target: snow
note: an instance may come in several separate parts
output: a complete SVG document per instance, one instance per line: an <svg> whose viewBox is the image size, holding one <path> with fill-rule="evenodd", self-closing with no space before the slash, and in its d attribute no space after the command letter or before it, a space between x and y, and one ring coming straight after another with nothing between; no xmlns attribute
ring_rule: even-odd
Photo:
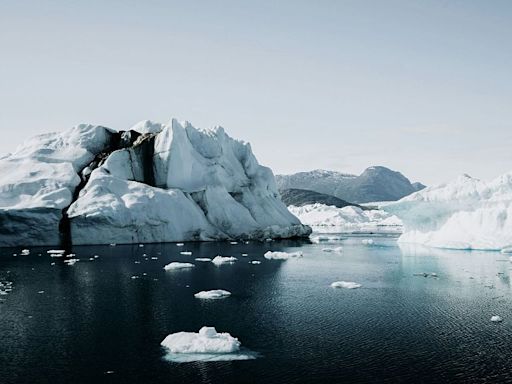
<svg viewBox="0 0 512 384"><path fill-rule="evenodd" d="M230 292L225 290L219 289L216 290L202 291L195 294L194 293L194 297L201 299L219 299L228 297L232 294Z"/></svg>
<svg viewBox="0 0 512 384"><path fill-rule="evenodd" d="M502 318L499 316L495 315L491 317L490 321L493 322L502 322Z"/></svg>
<svg viewBox="0 0 512 384"><path fill-rule="evenodd" d="M234 257L232 257L226 256L228 257L217 255L211 262L217 265L227 264L231 264L237 261L238 259Z"/></svg>
<svg viewBox="0 0 512 384"><path fill-rule="evenodd" d="M0 242L4 245L52 245L60 243L59 226L63 211L71 204L68 210L74 244L145 243L163 242L283 238L309 235L312 229L303 225L281 202L272 171L258 163L249 144L229 137L221 126L207 130L198 130L189 123L173 119L167 124L144 121L131 128L143 134L132 147L113 150L115 131L101 126L81 125L64 132L40 135L28 141L13 153L0 159L0 220L3 224ZM72 201L75 190L81 182L81 176L86 183L76 201ZM105 161L96 167L95 157L102 153L107 154Z"/></svg>
<svg viewBox="0 0 512 384"><path fill-rule="evenodd" d="M354 282L340 281L336 281L331 284L331 287L335 288L339 288L354 289L359 288L363 285Z"/></svg>
<svg viewBox="0 0 512 384"><path fill-rule="evenodd" d="M508 173L488 182L473 178L467 175L463 175L451 182L427 188L404 198L383 208L387 211L400 217L404 224L404 232L398 240L403 243L413 243L442 248L486 250L500 250L510 248L512 244L512 173Z"/></svg>
<svg viewBox="0 0 512 384"><path fill-rule="evenodd" d="M289 252L271 251L267 251L264 255L265 258L271 260L286 260L290 258L298 258L303 256L303 253L299 251L300 252L295 252L287 253Z"/></svg>
<svg viewBox="0 0 512 384"><path fill-rule="evenodd" d="M402 223L397 217L382 210L364 210L358 207L352 206L347 206L342 208L317 203L301 206L303 207L290 206L287 208L305 224L311 226L315 232L322 233L328 232L351 233L367 232L380 233L400 233L402 229Z"/></svg>
<svg viewBox="0 0 512 384"><path fill-rule="evenodd" d="M164 266L164 270L168 271L170 270L174 270L187 269L195 267L195 265L191 263L177 262L172 262Z"/></svg>
<svg viewBox="0 0 512 384"><path fill-rule="evenodd" d="M218 361L241 360L253 359L256 356L252 353L240 351L241 344L239 340L228 333L218 333L214 327L202 327L198 333L192 332L179 332L168 335L160 344L168 351L166 359L177 362L206 361Z"/></svg>

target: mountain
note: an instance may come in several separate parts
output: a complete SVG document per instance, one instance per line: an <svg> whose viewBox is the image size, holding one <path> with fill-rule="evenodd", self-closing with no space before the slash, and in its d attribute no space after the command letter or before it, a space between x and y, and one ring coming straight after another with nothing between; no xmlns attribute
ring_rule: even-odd
<svg viewBox="0 0 512 384"><path fill-rule="evenodd" d="M280 199L272 171L258 163L249 144L229 137L221 126L210 130L198 130L189 123L173 119L167 124L143 122L126 131L119 132L105 127L82 124L64 132L39 135L31 139L11 154L0 159L0 243L4 246L94 244L159 242L235 239L258 239L308 236L311 230L290 213Z"/></svg>
<svg viewBox="0 0 512 384"><path fill-rule="evenodd" d="M322 204L330 206L334 206L340 208L347 206L360 206L348 202L331 195L324 194L309 190L299 189L286 189L281 191L280 189L281 199L285 205L290 206L292 205L297 207L301 207L305 205L314 204Z"/></svg>
<svg viewBox="0 0 512 384"><path fill-rule="evenodd" d="M332 195L341 199L355 203L363 203L381 201L395 201L401 198L424 188L423 184L419 183L412 184L407 178L400 173L381 166L368 167L360 176L331 171L321 170L316 170L308 172L302 172L290 175L277 175L276 180L279 190L292 189L306 189L315 191L321 193Z"/></svg>

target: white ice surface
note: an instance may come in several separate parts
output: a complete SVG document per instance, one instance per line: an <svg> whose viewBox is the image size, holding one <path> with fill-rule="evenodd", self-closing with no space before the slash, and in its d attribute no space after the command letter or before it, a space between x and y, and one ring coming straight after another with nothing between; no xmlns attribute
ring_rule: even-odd
<svg viewBox="0 0 512 384"><path fill-rule="evenodd" d="M164 266L165 271L174 270L187 269L195 267L195 265L191 263L177 262L172 262Z"/></svg>
<svg viewBox="0 0 512 384"><path fill-rule="evenodd" d="M230 264L231 264L237 261L238 259L235 257L227 256L223 256L217 255L211 262L215 264L215 265Z"/></svg>
<svg viewBox="0 0 512 384"><path fill-rule="evenodd" d="M335 288L339 288L354 289L359 288L363 285L354 282L340 281L336 281L331 284L331 287Z"/></svg>
<svg viewBox="0 0 512 384"><path fill-rule="evenodd" d="M216 289L216 290L203 291L197 292L199 293L194 294L194 297L201 299L220 299L225 298L231 296L231 292L224 290L220 289Z"/></svg>
<svg viewBox="0 0 512 384"><path fill-rule="evenodd" d="M271 251L267 251L264 255L265 258L271 260L286 260L292 258L298 258L303 256L303 253L299 251L300 252L289 252Z"/></svg>

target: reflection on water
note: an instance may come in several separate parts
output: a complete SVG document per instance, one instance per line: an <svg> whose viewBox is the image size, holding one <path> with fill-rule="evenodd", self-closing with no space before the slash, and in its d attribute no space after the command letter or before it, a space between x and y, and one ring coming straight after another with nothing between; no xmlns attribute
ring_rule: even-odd
<svg viewBox="0 0 512 384"><path fill-rule="evenodd" d="M511 262L501 253L439 250L395 244L395 239L375 236L373 245L362 244L365 235L332 242L328 246L343 246L343 253L321 252L327 245L293 241L265 243L194 243L179 247L173 244L162 244L107 247L101 246L75 247L73 251L81 261L71 266L48 256L45 248L33 248L28 256L11 256L20 249L0 249L0 282L12 282L12 289L0 298L0 323L3 327L0 348L0 383L109 382L135 383L148 382L196 382L219 383L259 382L379 382L414 381L431 382L454 381L512 381L510 370L512 331L510 272ZM179 364L169 361L160 343L167 334L182 331L196 331L205 324L238 337L244 347L259 354L259 358L245 361L208 361ZM267 251L303 251L305 257L286 261L266 260L262 255ZM192 294L210 289L226 289L233 295L223 300L197 300ZM216 266L212 263L194 261L198 257L212 258L217 255L238 257L234 264ZM165 272L163 266L173 261L195 263L195 269ZM341 280L359 282L363 287L356 290L332 289L330 283ZM489 322L492 315L500 315L505 320L498 324ZM193 255L181 255L182 251L191 251Z"/></svg>

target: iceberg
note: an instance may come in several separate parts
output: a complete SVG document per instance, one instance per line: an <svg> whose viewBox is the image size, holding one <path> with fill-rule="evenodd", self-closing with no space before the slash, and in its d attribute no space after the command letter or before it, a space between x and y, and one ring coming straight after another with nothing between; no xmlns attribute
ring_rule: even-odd
<svg viewBox="0 0 512 384"><path fill-rule="evenodd" d="M313 228L316 233L330 233L334 232L343 233L366 233L370 232L375 233L401 233L402 229L402 223L399 218L380 209L364 209L354 206L338 207L316 203L305 205L300 207L290 206L287 208L305 224ZM330 241L321 237L317 237L318 241Z"/></svg>
<svg viewBox="0 0 512 384"><path fill-rule="evenodd" d="M388 205L382 208L401 219L404 225L403 234L399 237L399 242L420 244L432 247L473 250L506 250L512 246L512 173L508 173L488 182L463 175L449 183L429 187Z"/></svg>
<svg viewBox="0 0 512 384"><path fill-rule="evenodd" d="M164 270L168 271L170 270L174 270L187 269L195 267L195 265L191 263L176 262L172 262L164 266Z"/></svg>
<svg viewBox="0 0 512 384"><path fill-rule="evenodd" d="M303 256L303 253L299 251L300 252L293 252L289 253L287 252L271 251L267 251L264 255L265 258L269 260L286 260L290 258L298 258Z"/></svg>
<svg viewBox="0 0 512 384"><path fill-rule="evenodd" d="M331 285L332 288L339 288L354 289L359 288L363 285L354 282L338 281L334 282Z"/></svg>
<svg viewBox="0 0 512 384"><path fill-rule="evenodd" d="M224 290L220 289L216 289L218 290L201 291L195 294L194 293L194 297L201 299L219 299L229 297L231 294L231 292Z"/></svg>
<svg viewBox="0 0 512 384"><path fill-rule="evenodd" d="M112 244L253 239L305 237L312 231L289 211L280 199L272 171L258 163L249 144L232 138L220 126L209 130L196 129L190 123L173 119L165 125L148 121L137 124L129 130L119 132L105 127L83 124L63 132L36 136L8 155L0 158L0 243L5 246L27 245Z"/></svg>
<svg viewBox="0 0 512 384"><path fill-rule="evenodd" d="M239 340L228 333L218 333L214 327L202 327L198 333L192 332L181 332L170 334L160 343L166 349L167 353L166 359L175 362L207 361L247 360L256 358L254 353L241 351L241 344Z"/></svg>

